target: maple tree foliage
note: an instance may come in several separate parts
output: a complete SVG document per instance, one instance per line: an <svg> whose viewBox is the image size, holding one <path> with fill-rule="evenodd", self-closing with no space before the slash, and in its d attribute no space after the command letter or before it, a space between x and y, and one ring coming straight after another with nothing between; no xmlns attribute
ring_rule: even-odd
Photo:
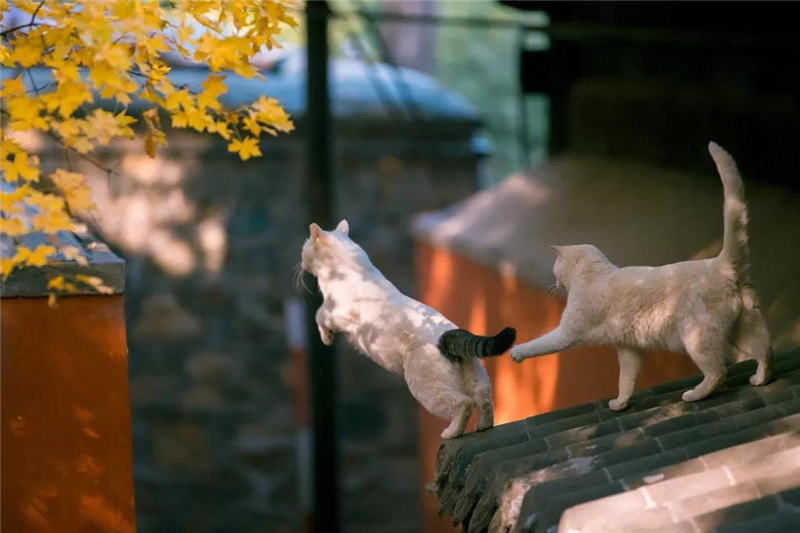
<svg viewBox="0 0 800 533"><path fill-rule="evenodd" d="M257 101L234 108L224 108L218 98L228 92L224 72L232 72L245 78L262 77L250 61L259 51L280 46L275 37L286 28L298 25L287 9L298 6L296 2L251 0L0 0L0 9L4 19L11 8L24 15L22 22L12 27L0 18L3 42L0 51L0 65L14 71L0 85L2 131L0 135L0 169L3 181L15 185L0 191L0 231L15 241L15 255L0 259L0 273L4 280L16 267L45 265L57 248L56 231L74 229L74 215L94 209L85 177L69 168L59 168L47 176L40 175L40 160L19 142L18 135L33 129L63 145L65 149L89 160L90 152L119 138L134 138L133 125L140 121L144 131L143 150L152 158L167 139L160 120L167 116L172 128L185 128L217 135L228 143L228 149L244 160L262 155L258 144L262 134L275 135L293 130L293 122L277 100L261 95ZM184 60L207 65L210 72L197 90L173 85L169 77L170 67L162 55L169 51L179 54ZM53 293L74 291L78 283L104 291L99 278L77 275L68 280L59 275L48 283ZM49 244L30 249L19 242L18 237L40 231L52 237ZM37 87L31 68L48 69L51 79ZM140 117L128 115L128 105L134 100L147 103ZM76 248L66 246L59 249L66 258L86 262ZM96 105L97 96L113 103L113 112Z"/></svg>

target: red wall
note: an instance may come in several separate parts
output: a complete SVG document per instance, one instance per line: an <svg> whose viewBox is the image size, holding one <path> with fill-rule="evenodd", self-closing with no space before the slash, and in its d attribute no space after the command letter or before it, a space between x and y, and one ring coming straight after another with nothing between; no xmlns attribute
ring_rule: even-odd
<svg viewBox="0 0 800 533"><path fill-rule="evenodd" d="M60 298L58 309L49 309L46 298L3 298L0 307L0 338L2 386L0 415L2 447L1 475L2 515L0 526L3 532L78 531L133 532L135 528L132 462L132 439L123 297L119 296L76 296Z"/></svg>

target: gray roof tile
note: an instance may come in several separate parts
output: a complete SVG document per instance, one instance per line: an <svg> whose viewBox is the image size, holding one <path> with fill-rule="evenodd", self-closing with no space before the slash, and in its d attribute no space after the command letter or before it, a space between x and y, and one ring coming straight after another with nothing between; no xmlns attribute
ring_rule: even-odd
<svg viewBox="0 0 800 533"><path fill-rule="evenodd" d="M573 521L585 505L627 506L642 513L640 487L651 489L647 511L653 516L666 516L655 508L670 507L669 528L687 530L710 523L704 516L721 508L760 499L764 495L800 485L800 474L787 466L766 476L768 461L796 461L794 447L800 452L800 349L775 355L775 380L765 387L754 387L746 383L755 366L749 361L731 366L723 387L709 399L691 403L681 401L681 392L699 382L699 375L671 382L637 393L628 411L611 412L603 400L543 414L444 442L437 457L435 490L439 496L443 513L449 514L468 531L500 530L545 531L556 528L566 510ZM698 501L719 502L707 506L678 498L692 480L702 480ZM723 472L728 485L720 485ZM624 520L640 520L630 515Z"/></svg>

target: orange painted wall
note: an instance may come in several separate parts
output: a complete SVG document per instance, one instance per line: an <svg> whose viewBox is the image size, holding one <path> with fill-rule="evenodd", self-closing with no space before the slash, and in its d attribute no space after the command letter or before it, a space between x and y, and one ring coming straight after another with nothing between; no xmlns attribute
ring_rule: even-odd
<svg viewBox="0 0 800 533"><path fill-rule="evenodd" d="M459 326L478 334L496 333L505 326L516 327L518 342L524 342L549 331L557 325L565 302L562 296L551 296L541 289L530 286L511 275L503 275L443 248L417 242L415 256L419 299L437 309ZM495 409L495 423L500 424L556 409L616 396L618 373L616 353L612 348L581 347L557 354L527 360L520 364L514 363L507 355L483 361L493 382ZM640 388L699 372L687 355L653 353L647 355L638 384ZM432 416L419 407L420 450L425 484L433 479L434 460L441 440L439 436L448 422ZM455 531L448 517L437 518L438 498L426 493L423 497L423 532Z"/></svg>
<svg viewBox="0 0 800 533"><path fill-rule="evenodd" d="M132 462L132 440L123 295L111 296L77 296L60 298L58 309L48 309L46 298L3 298L0 304L0 373L2 380L0 417L2 446L1 477L2 517L0 525L3 532L55 532L84 531L133 532L135 528Z"/></svg>

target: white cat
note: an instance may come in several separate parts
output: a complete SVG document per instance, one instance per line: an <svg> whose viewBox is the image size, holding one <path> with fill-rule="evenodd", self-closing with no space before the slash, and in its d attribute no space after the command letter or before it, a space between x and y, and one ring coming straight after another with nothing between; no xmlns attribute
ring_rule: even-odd
<svg viewBox="0 0 800 533"><path fill-rule="evenodd" d="M315 316L323 344L332 345L334 333L345 333L350 343L387 370L403 375L413 396L432 414L452 421L440 436L447 439L463 434L474 406L478 413L477 429L481 430L493 426L492 384L477 357L502 354L514 343L515 331L508 327L495 337L480 337L459 329L437 311L402 294L373 266L364 250L349 238L349 225L343 219L334 231L324 231L316 224L310 224L310 236L302 248L302 268L316 277L325 301Z"/></svg>
<svg viewBox="0 0 800 533"><path fill-rule="evenodd" d="M769 380L771 361L770 339L750 277L746 206L744 202L744 187L734 160L719 146L711 141L709 151L715 162L724 187L724 234L722 252L712 259L690 261L657 267L616 267L595 247L590 245L558 246L554 272L558 283L568 291L567 304L557 328L541 337L514 347L510 355L515 361L560 351L579 344L612 345L617 349L620 369L618 397L608 403L612 410L621 410L626 407L633 392L645 348L687 352L705 376L702 382L682 395L685 401L699 400L713 392L726 375L726 360L735 352L758 361L757 372L749 379L753 385L763 385Z"/></svg>

